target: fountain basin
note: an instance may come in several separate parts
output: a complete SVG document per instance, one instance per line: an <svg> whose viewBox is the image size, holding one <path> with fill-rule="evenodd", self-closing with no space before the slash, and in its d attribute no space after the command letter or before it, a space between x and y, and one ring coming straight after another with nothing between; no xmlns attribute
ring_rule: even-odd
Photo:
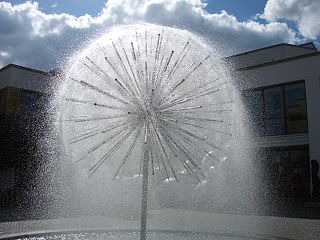
<svg viewBox="0 0 320 240"><path fill-rule="evenodd" d="M193 236L192 234L199 234L197 239L216 239L213 237L220 237L220 239L238 239L262 239L320 239L319 220L300 219L279 217L253 216L211 213L172 209L165 209L161 210L153 210L149 211L148 220L148 233L162 233L158 236L164 236L163 234L177 233L176 239L184 234L189 234ZM45 237L54 234L58 235L72 233L70 234L97 233L132 233L133 238L137 232L140 226L140 221L136 219L133 220L128 217L105 217L98 216L94 217L84 217L47 220L27 221L0 223L0 239L16 239L24 237L28 239L39 236ZM166 236L161 239L168 239ZM74 239L74 236L69 239Z"/></svg>
<svg viewBox="0 0 320 240"><path fill-rule="evenodd" d="M123 230L119 230L115 231L98 231L76 232L60 232L42 233L26 235L14 236L5 239L34 240L44 240L42 239L55 240L62 239L67 240L71 239L84 240L98 240L102 239L123 240L125 239L132 240L140 239L140 232L132 230L131 231ZM150 240L168 239L177 240L242 240L255 240L270 239L270 238L261 236L251 236L239 235L228 233L214 233L192 232L187 231L183 232L173 231L152 230L147 232L147 239ZM273 239L281 239L279 238L271 238Z"/></svg>

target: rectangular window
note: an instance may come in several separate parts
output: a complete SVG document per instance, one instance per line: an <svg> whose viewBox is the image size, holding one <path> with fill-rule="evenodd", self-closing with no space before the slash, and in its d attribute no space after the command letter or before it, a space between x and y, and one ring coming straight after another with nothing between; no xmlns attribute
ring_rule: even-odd
<svg viewBox="0 0 320 240"><path fill-rule="evenodd" d="M35 109L35 105L37 97L37 93L30 91L26 90L22 90L21 93L21 98L20 111L21 115L25 115L25 116L34 114Z"/></svg>
<svg viewBox="0 0 320 240"><path fill-rule="evenodd" d="M285 87L286 104L287 122L287 129L289 134L292 133L302 133L307 132L307 117L306 100L304 83L296 83L298 84L294 84L286 86Z"/></svg>
<svg viewBox="0 0 320 240"><path fill-rule="evenodd" d="M253 126L254 132L259 135L263 136L304 133L308 132L306 98L304 81L282 84L280 85L255 89L247 91L243 94L248 112L250 116L251 121L250 125Z"/></svg>
<svg viewBox="0 0 320 240"><path fill-rule="evenodd" d="M262 119L264 115L263 110L263 105L261 104L263 101L263 96L262 91L257 90L255 91L249 91L244 93L246 100L247 105L251 107L247 107L251 120L251 124L250 124L253 128L255 134L262 135L264 134L265 125L264 122L261 122L261 118Z"/></svg>
<svg viewBox="0 0 320 240"><path fill-rule="evenodd" d="M264 96L265 108L266 118L280 118L284 117L284 102L282 88L280 87L276 87L272 88L264 89Z"/></svg>
<svg viewBox="0 0 320 240"><path fill-rule="evenodd" d="M277 119L266 119L265 122L266 122L265 133L267 135L278 135L285 134L285 124L284 119L280 118L275 118Z"/></svg>
<svg viewBox="0 0 320 240"><path fill-rule="evenodd" d="M265 183L265 187L263 190L268 197L292 198L305 199L310 197L310 168L309 151L308 146L302 145L298 146L282 147L261 148L256 157L255 164L260 167L257 170L257 178L261 181Z"/></svg>
<svg viewBox="0 0 320 240"><path fill-rule="evenodd" d="M27 90L22 90L21 93L21 97L20 110L21 116L24 116L29 117L33 115L36 115L43 114L47 106L47 96L41 93Z"/></svg>

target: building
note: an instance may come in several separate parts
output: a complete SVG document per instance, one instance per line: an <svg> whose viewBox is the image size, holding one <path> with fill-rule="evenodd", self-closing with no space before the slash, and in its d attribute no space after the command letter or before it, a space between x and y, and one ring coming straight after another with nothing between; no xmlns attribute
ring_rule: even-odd
<svg viewBox="0 0 320 240"><path fill-rule="evenodd" d="M255 164L263 169L260 175L269 187L268 194L273 193L281 198L307 200L311 198L312 189L311 168L311 159L320 161L320 113L319 109L320 99L320 53L312 43L302 44L303 45L279 44L232 56L226 59L242 76L241 83L244 102L248 105L247 109L251 116L250 121L258 148L259 148Z"/></svg>
<svg viewBox="0 0 320 240"><path fill-rule="evenodd" d="M297 199L303 202L312 199L311 159L320 160L320 113L319 109L320 99L320 53L311 42L303 45L280 44L232 56L224 59L234 68L241 89L243 100L250 115L248 122L252 127L257 155L254 162L257 167L256 173L269 189L261 191L261 195L273 196L278 199ZM41 155L35 148L39 135L45 134L48 115L46 111L47 101L52 93L54 79L51 77L56 76L57 72L45 72L10 64L0 70L0 104L1 138L0 146L4 146L0 152L0 208L9 207L18 194L31 188L34 183L33 174L43 163Z"/></svg>
<svg viewBox="0 0 320 240"><path fill-rule="evenodd" d="M39 107L44 105L39 102L44 101L47 96L51 94L51 90L52 82L50 76L52 76L52 72L47 73L45 72L28 68L12 64L10 64L0 69L0 115L1 119L16 118L20 118L26 115L30 110L34 113L34 107ZM35 105L38 101L39 106ZM39 113L42 112L39 108Z"/></svg>
<svg viewBox="0 0 320 240"><path fill-rule="evenodd" d="M18 195L24 194L26 197L23 204L27 204L28 191L34 187L35 181L35 173L40 165L41 158L41 154L37 149L39 136L44 136L47 122L45 118L48 117L47 110L47 103L52 93L52 77L56 72L48 73L12 64L10 64L0 69L0 147L0 208L12 208L18 206Z"/></svg>

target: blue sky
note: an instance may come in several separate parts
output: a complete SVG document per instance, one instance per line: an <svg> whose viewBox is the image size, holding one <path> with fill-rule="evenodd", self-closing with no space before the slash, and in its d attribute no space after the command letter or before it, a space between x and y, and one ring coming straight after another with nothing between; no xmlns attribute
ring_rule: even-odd
<svg viewBox="0 0 320 240"><path fill-rule="evenodd" d="M206 10L213 13L215 12L219 12L223 10L227 11L228 13L233 15L237 17L238 20L243 21L254 17L258 13L262 13L266 4L267 0L225 0L227 1L219 0L208 0Z"/></svg>
<svg viewBox="0 0 320 240"><path fill-rule="evenodd" d="M104 6L106 1L104 0L38 0L37 2L39 3L39 7L43 12L48 13L68 13L79 17L80 16L85 14L89 14L93 16L96 16L101 10ZM12 0L8 2L10 2L14 4L18 4L26 2L23 0Z"/></svg>
<svg viewBox="0 0 320 240"><path fill-rule="evenodd" d="M230 55L284 42L294 44L301 44L312 40L319 49L320 29L320 0L314 0L181 0L111 0L107 2L103 0L40 0L36 1L13 0L9 1L0 1L0 67L10 63L14 63L42 69L50 69L59 65L62 59L80 47L85 42L112 26L118 24L131 24L137 22L144 22L185 28L202 35L221 46L225 50L224 55Z"/></svg>

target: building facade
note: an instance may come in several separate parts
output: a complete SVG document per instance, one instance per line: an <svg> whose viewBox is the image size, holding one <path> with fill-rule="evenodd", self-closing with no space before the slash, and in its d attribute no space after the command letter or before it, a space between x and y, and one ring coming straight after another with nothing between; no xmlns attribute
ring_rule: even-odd
<svg viewBox="0 0 320 240"><path fill-rule="evenodd" d="M257 156L255 164L261 167L260 177L270 187L268 191L281 198L306 200L311 199L313 190L311 172L311 160L320 161L320 107L320 54L312 43L302 45L280 44L232 56L226 59L240 74L241 78L242 97L250 117L248 121L257 147Z"/></svg>
<svg viewBox="0 0 320 240"><path fill-rule="evenodd" d="M35 189L36 181L36 172L43 162L42 155L38 148L38 140L46 134L47 123L46 118L48 117L47 110L49 97L52 94L53 72L48 73L12 64L9 64L0 70L0 147L0 208L15 208L19 205L29 204L28 201L30 189Z"/></svg>
<svg viewBox="0 0 320 240"><path fill-rule="evenodd" d="M24 116L29 115L28 111L37 112L40 114L43 112L41 108L45 104L41 104L51 93L51 88L52 84L51 77L52 73L48 73L41 71L19 66L13 64L9 64L0 70L0 115L1 119L20 118Z"/></svg>
<svg viewBox="0 0 320 240"><path fill-rule="evenodd" d="M235 71L236 76L249 117L247 121L250 126L256 149L255 163L257 176L268 188L260 193L276 198L289 199L297 199L303 202L311 199L313 190L311 168L311 160L320 161L320 105L320 54L312 43L301 45L280 44L232 56L224 59ZM53 90L56 72L45 72L23 67L17 65L9 64L0 70L0 117L1 125L0 178L0 208L10 208L19 194L34 187L35 181L32 177L39 167L44 163L41 154L35 148L38 139L48 130L47 121L48 116L46 112L48 101Z"/></svg>

